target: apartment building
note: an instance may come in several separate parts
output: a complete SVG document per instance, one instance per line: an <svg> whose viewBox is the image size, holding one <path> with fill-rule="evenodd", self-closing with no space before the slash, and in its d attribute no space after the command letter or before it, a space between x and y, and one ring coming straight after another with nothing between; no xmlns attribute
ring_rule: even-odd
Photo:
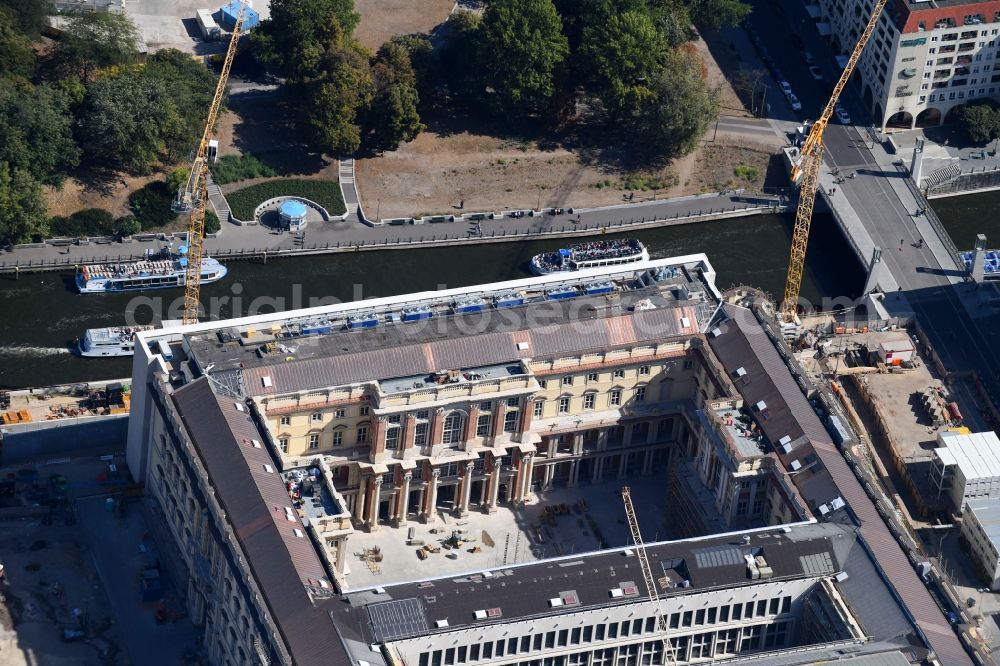
<svg viewBox="0 0 1000 666"><path fill-rule="evenodd" d="M927 127L941 124L958 108L972 101L1000 98L1000 63L997 59L1000 33L1000 2L995 1L925 0L895 0L888 3L857 67L862 97L880 127ZM831 41L835 51L848 57L870 17L873 4L862 0L819 0L820 19L829 26Z"/></svg>
<svg viewBox="0 0 1000 666"><path fill-rule="evenodd" d="M970 554L980 573L988 583L989 590L1000 590L1000 528L1000 499L969 499L964 513L961 525L961 534L969 549Z"/></svg>
<svg viewBox="0 0 1000 666"><path fill-rule="evenodd" d="M840 656L844 652L903 654L912 662L927 655L920 634L883 581L906 572L884 572L863 546L827 467L816 454L833 447L826 430L776 357L777 352L745 309L721 304L708 258L697 255L618 267L142 333L134 362L128 460L176 542L188 580L185 598L193 620L204 628L206 652L212 664L330 664L440 666L464 663L541 666L662 664L668 645L676 664L773 654L789 665ZM650 544L650 559L669 636L658 630L634 550L627 547L424 578L406 573L382 585L353 585L350 558L367 538L406 533L407 524L435 523L443 511L457 517L519 510L542 490L645 475L661 478L679 529L693 539ZM614 283L611 292L587 293L593 280ZM458 314L454 303L476 302L483 307Z"/></svg>

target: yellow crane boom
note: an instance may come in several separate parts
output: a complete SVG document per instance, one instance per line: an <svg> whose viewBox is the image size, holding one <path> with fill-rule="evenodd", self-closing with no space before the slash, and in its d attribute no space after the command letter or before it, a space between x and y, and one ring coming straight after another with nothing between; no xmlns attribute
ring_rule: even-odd
<svg viewBox="0 0 1000 666"><path fill-rule="evenodd" d="M216 88L201 139L193 161L188 182L178 196L175 209L191 211L187 232L187 265L185 269L185 286L183 320L184 324L197 323L200 307L201 266L204 251L204 223L207 203L208 159L209 142L226 89L230 71L235 54L247 4L241 2Z"/></svg>
<svg viewBox="0 0 1000 666"><path fill-rule="evenodd" d="M797 208L784 296L781 308L787 322L795 321L803 273L812 216L824 149L823 136L840 96L876 26L887 0L876 0L871 16L852 53L830 97L822 114L811 127L801 149L801 160L792 170L792 180L800 184L799 200Z"/></svg>
<svg viewBox="0 0 1000 666"><path fill-rule="evenodd" d="M667 621L661 610L654 578L651 571L643 539L638 524L631 498L630 487L625 485L621 490L621 496L624 504L629 525L647 590L649 600L653 608L656 621L657 632L663 642L663 664L676 664L676 656L670 639Z"/></svg>

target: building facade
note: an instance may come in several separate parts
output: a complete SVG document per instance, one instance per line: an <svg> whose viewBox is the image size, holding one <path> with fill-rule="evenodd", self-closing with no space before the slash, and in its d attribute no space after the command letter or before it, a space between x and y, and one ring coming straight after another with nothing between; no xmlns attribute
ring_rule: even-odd
<svg viewBox="0 0 1000 666"><path fill-rule="evenodd" d="M1000 97L1000 63L997 59L1000 33L1000 2L895 0L888 3L857 66L857 74L863 99L879 126L905 128L935 126L944 122L955 110L968 103ZM861 0L819 0L822 20L829 24L833 49L846 56L851 53L871 15L872 3Z"/></svg>
<svg viewBox="0 0 1000 666"><path fill-rule="evenodd" d="M961 528L962 537L968 545L971 558L987 582L990 589L994 591L1000 589L1000 500L990 499L970 499L967 504L967 509L964 513Z"/></svg>

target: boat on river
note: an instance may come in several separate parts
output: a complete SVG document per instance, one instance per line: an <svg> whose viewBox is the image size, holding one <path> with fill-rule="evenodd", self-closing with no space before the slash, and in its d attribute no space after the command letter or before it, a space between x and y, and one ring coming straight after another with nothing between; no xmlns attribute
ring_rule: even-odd
<svg viewBox="0 0 1000 666"><path fill-rule="evenodd" d="M539 275L617 265L622 265L649 260L649 253L640 241L633 239L618 239L614 240L601 240L583 243L560 249L554 252L544 253L534 256L531 261L531 271Z"/></svg>
<svg viewBox="0 0 1000 666"><path fill-rule="evenodd" d="M89 357L107 357L134 356L135 337L137 333L154 329L150 324L144 326L120 327L109 327L89 329L85 333L84 338L77 341L76 350L80 356Z"/></svg>
<svg viewBox="0 0 1000 666"><path fill-rule="evenodd" d="M1000 250L987 250L984 254L984 278L994 280L1000 279ZM975 253L972 250L967 252L959 252L960 256L963 261L965 269L970 272L972 271L972 266Z"/></svg>
<svg viewBox="0 0 1000 666"><path fill-rule="evenodd" d="M181 246L177 254L173 254L169 248L164 248L158 252L150 252L145 259L138 261L83 265L77 271L75 282L80 293L100 293L149 290L183 286L188 262L186 246ZM222 279L228 272L226 267L213 258L206 257L201 260L201 282L205 284Z"/></svg>

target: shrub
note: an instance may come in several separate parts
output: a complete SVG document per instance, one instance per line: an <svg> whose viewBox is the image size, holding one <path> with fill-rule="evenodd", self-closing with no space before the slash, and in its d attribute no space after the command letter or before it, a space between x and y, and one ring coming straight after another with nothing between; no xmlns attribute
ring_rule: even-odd
<svg viewBox="0 0 1000 666"><path fill-rule="evenodd" d="M211 171L216 183L220 185L258 177L273 177L280 175L273 168L263 163L252 155L226 155L211 166Z"/></svg>
<svg viewBox="0 0 1000 666"><path fill-rule="evenodd" d="M176 194L178 190L186 185L190 175L190 168L182 167L171 172L167 177L166 182L171 191Z"/></svg>
<svg viewBox="0 0 1000 666"><path fill-rule="evenodd" d="M141 231L141 225L138 219L132 215L115 218L113 227L115 233L123 237L131 236Z"/></svg>
<svg viewBox="0 0 1000 666"><path fill-rule="evenodd" d="M756 180L759 176L759 170L755 167L741 164L734 169L734 175L737 177L749 182Z"/></svg>
<svg viewBox="0 0 1000 666"><path fill-rule="evenodd" d="M204 226L204 233L207 234L217 233L221 228L221 224L215 212L211 210L206 210Z"/></svg>
<svg viewBox="0 0 1000 666"><path fill-rule="evenodd" d="M96 208L79 210L68 217L61 216L53 217L50 222L51 233L55 236L71 237L102 236L110 235L114 233L113 215L107 210Z"/></svg>
<svg viewBox="0 0 1000 666"><path fill-rule="evenodd" d="M234 216L241 220L248 221L252 220L256 207L267 200L281 196L300 197L314 202L325 208L332 215L342 215L346 210L339 184L335 181L279 179L250 186L227 195L227 199Z"/></svg>
<svg viewBox="0 0 1000 666"><path fill-rule="evenodd" d="M150 230L168 225L176 218L176 214L171 211L171 206L175 193L165 181L154 181L129 195L129 203L133 214L140 224L142 230Z"/></svg>

